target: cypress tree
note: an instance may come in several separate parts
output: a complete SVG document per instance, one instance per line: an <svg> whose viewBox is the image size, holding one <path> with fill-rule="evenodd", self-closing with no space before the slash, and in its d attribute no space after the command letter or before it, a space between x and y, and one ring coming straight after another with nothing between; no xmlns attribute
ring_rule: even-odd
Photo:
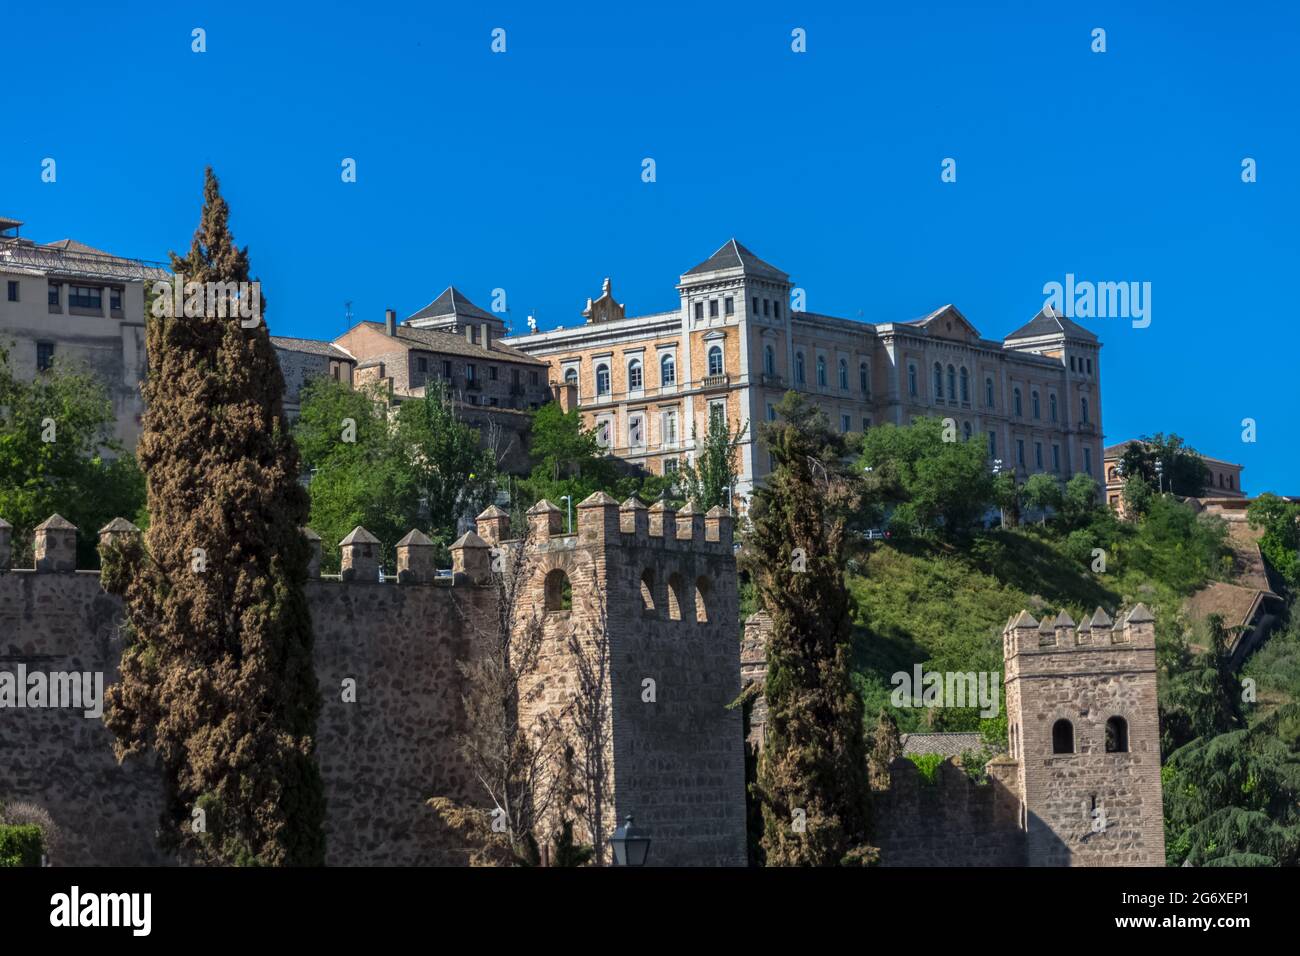
<svg viewBox="0 0 1300 956"><path fill-rule="evenodd" d="M869 789L862 702L851 681L851 600L843 578L847 518L858 505L859 481L843 464L847 450L822 413L795 393L787 393L779 408L779 421L763 424L760 436L776 460L776 469L756 495L751 512L750 563L760 602L773 620L767 651L768 730L758 769L758 789L764 820L763 846L767 865L860 865L874 861L876 851L867 844Z"/></svg>
<svg viewBox="0 0 1300 956"><path fill-rule="evenodd" d="M179 853L197 862L258 865L319 865L324 860L324 795L314 751L316 722L321 703L313 666L311 621L304 592L309 554L300 529L309 511L298 458L283 411L283 378L265 323L215 315L210 299L203 314L186 316L178 302L171 316L146 315L149 370L139 461L146 476L150 525L145 537L112 548L105 562L105 585L124 597L129 634L121 665L121 681L109 690L105 721L115 734L118 756L153 749L160 760L167 788L165 831ZM237 249L228 226L228 208L213 172L207 169L201 220L187 256L171 255L173 271L191 283L249 282L248 249Z"/></svg>

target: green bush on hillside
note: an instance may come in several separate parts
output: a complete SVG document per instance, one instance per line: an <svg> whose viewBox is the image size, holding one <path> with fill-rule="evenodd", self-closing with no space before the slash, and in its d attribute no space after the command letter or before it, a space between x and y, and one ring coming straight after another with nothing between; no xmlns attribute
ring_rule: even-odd
<svg viewBox="0 0 1300 956"><path fill-rule="evenodd" d="M34 825L0 825L0 867L40 867L43 850L43 838L41 829Z"/></svg>

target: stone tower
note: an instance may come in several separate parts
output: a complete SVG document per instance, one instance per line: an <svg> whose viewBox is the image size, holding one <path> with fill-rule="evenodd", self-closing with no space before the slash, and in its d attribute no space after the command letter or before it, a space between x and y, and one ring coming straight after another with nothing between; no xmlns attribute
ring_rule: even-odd
<svg viewBox="0 0 1300 956"><path fill-rule="evenodd" d="M1024 610L1004 630L1005 685L1010 755L1018 764L1022 827L1026 832L1026 861L1029 866L1165 865L1155 659L1154 618L1140 603L1115 623L1100 607L1089 621L1077 627L1066 613L1040 623Z"/></svg>

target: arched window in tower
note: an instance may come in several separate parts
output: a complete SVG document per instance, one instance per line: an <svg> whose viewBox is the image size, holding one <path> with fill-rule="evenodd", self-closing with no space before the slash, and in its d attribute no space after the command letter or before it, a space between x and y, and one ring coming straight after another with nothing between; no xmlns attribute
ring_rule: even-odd
<svg viewBox="0 0 1300 956"><path fill-rule="evenodd" d="M708 351L708 374L711 376L722 375L724 371L723 352L721 345L712 345Z"/></svg>
<svg viewBox="0 0 1300 956"><path fill-rule="evenodd" d="M847 391L849 387L848 380L848 365L846 359L841 358L839 361L839 387L843 390Z"/></svg>
<svg viewBox="0 0 1300 956"><path fill-rule="evenodd" d="M805 361L803 352L797 352L795 359L795 373L796 383L800 385L805 384Z"/></svg>
<svg viewBox="0 0 1300 956"><path fill-rule="evenodd" d="M1052 392L1049 396L1049 409L1050 421L1054 423L1058 421L1058 409L1057 396Z"/></svg>
<svg viewBox="0 0 1300 956"><path fill-rule="evenodd" d="M643 386L643 377L642 362L638 359L632 359L628 365L628 388L632 391L641 390Z"/></svg>
<svg viewBox="0 0 1300 956"><path fill-rule="evenodd" d="M1052 730L1053 754L1069 754L1074 753L1074 740L1072 723L1066 719L1059 719L1054 724Z"/></svg>
<svg viewBox="0 0 1300 956"><path fill-rule="evenodd" d="M764 355L764 368L767 375L776 375L775 364L775 350L770 344L765 346Z"/></svg>
<svg viewBox="0 0 1300 956"><path fill-rule="evenodd" d="M934 365L934 400L942 400L943 396L943 375L941 363L936 362Z"/></svg>
<svg viewBox="0 0 1300 956"><path fill-rule="evenodd" d="M596 387L597 395L608 395L610 392L610 373L608 365L602 363L596 367Z"/></svg>
<svg viewBox="0 0 1300 956"><path fill-rule="evenodd" d="M667 582L667 601L668 619L680 621L682 617L684 590L684 583L679 573L672 573Z"/></svg>
<svg viewBox="0 0 1300 956"><path fill-rule="evenodd" d="M1040 395L1036 389L1031 392L1031 399L1032 417L1037 420L1041 417Z"/></svg>
<svg viewBox="0 0 1300 956"><path fill-rule="evenodd" d="M1014 414L1018 417L1023 417L1022 394L1020 388L1016 387L1013 391L1013 400Z"/></svg>
<svg viewBox="0 0 1300 956"><path fill-rule="evenodd" d="M859 369L860 385L861 392L865 395L870 395L870 385L869 370L866 362L862 362Z"/></svg>
<svg viewBox="0 0 1300 956"><path fill-rule="evenodd" d="M568 577L562 569L557 568L549 571L544 580L544 607L547 612L568 611L572 609L572 596L571 585Z"/></svg>
<svg viewBox="0 0 1300 956"><path fill-rule="evenodd" d="M966 367L960 368L960 396L962 404L969 404L970 400L969 375Z"/></svg>
<svg viewBox="0 0 1300 956"><path fill-rule="evenodd" d="M825 387L827 383L826 361L824 356L818 355L816 362L817 384L820 387Z"/></svg>
<svg viewBox="0 0 1300 956"><path fill-rule="evenodd" d="M1128 753L1128 734L1127 721L1121 716L1112 716L1107 720L1105 749L1107 753Z"/></svg>
<svg viewBox="0 0 1300 956"><path fill-rule="evenodd" d="M675 384L676 377L675 372L675 359L673 353L665 353L660 360L660 366L661 386L671 386Z"/></svg>
<svg viewBox="0 0 1300 956"><path fill-rule="evenodd" d="M990 408L994 407L994 385L992 377L986 377L985 386L986 407Z"/></svg>
<svg viewBox="0 0 1300 956"><path fill-rule="evenodd" d="M697 623L707 623L709 619L708 614L708 603L710 586L707 578L699 577L695 584L695 607Z"/></svg>
<svg viewBox="0 0 1300 956"><path fill-rule="evenodd" d="M653 570L648 569L643 572L641 579L640 586L643 614L652 616L655 612L654 593L654 574Z"/></svg>
<svg viewBox="0 0 1300 956"><path fill-rule="evenodd" d="M1084 425L1089 423L1089 404L1087 396L1081 396L1081 421Z"/></svg>
<svg viewBox="0 0 1300 956"><path fill-rule="evenodd" d="M947 374L948 396L950 401L956 401L958 396L956 378L956 372L954 366L950 364L947 368Z"/></svg>

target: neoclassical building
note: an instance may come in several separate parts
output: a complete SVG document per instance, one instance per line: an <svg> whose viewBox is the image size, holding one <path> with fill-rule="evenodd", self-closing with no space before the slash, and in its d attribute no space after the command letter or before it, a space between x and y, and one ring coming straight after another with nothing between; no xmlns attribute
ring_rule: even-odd
<svg viewBox="0 0 1300 956"><path fill-rule="evenodd" d="M770 458L755 439L752 423L773 417L781 396L790 388L809 396L846 433L889 422L902 425L924 415L952 419L961 437L986 443L991 457L1023 477L1040 471L1067 477L1079 471L1102 477L1099 341L1093 333L1048 307L1000 341L986 339L956 307L948 304L917 320L876 324L791 309L793 285L787 273L764 261L733 239L679 277L675 309L630 317L606 278L600 297L588 300L582 325L508 338L504 344L548 363L550 380L569 394L611 453L656 473L675 470L703 439L711 415L721 415L733 427L745 425L735 497L743 500L770 469Z"/></svg>

